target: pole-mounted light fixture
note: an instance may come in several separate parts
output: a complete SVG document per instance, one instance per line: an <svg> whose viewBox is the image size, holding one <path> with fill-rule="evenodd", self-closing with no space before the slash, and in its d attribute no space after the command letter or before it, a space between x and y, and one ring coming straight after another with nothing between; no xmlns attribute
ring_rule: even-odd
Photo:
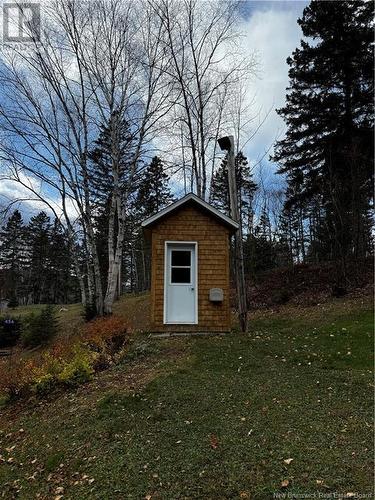
<svg viewBox="0 0 375 500"><path fill-rule="evenodd" d="M218 139L218 143L221 149L229 152L233 147L233 137L231 136L225 136Z"/></svg>
<svg viewBox="0 0 375 500"><path fill-rule="evenodd" d="M235 161L234 140L234 136L225 136L218 139L218 143L222 151L227 151L228 190L229 192L230 210L231 216L235 221L239 223L239 228L235 235L234 256L236 283L238 306L240 325L243 332L247 331L247 310L246 287L244 268L244 264L242 240L242 235L240 219L240 215L237 198L237 191L235 169Z"/></svg>

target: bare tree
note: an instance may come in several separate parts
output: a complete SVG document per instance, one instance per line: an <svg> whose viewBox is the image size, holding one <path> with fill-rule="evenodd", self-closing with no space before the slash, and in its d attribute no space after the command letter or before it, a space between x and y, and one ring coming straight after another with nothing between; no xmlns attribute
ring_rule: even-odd
<svg viewBox="0 0 375 500"><path fill-rule="evenodd" d="M28 25L31 41L25 46L11 45L4 51L0 74L0 82L3 88L0 98L0 144L1 176L29 190L31 196L55 210L68 230L71 238L84 244L87 256L86 272L79 276L83 301L95 305L99 314L111 312L118 281L127 216L128 199L147 150L155 148L156 141L168 135L176 140L177 148L182 152L184 177L189 188L205 199L209 186L210 177L215 167L217 139L228 120L228 103L237 83L253 69L254 60L246 61L240 54L237 27L237 3L232 1L225 2L189 0L140 0L129 2L121 0L53 0L43 3L43 27L40 39L34 26ZM108 243L108 274L105 280L101 276L94 223L96 207L92 194L92 166L90 162L90 152L102 126L110 129L110 162L111 188L109 192ZM127 151L127 170L124 176L120 148L120 125L123 120L127 121L132 138Z"/></svg>
<svg viewBox="0 0 375 500"><path fill-rule="evenodd" d="M226 101L234 84L247 75L254 68L254 59L247 60L240 54L239 45L237 2L230 1L222 2L211 0L203 2L196 0L156 0L151 3L167 34L166 47L172 61L168 69L168 74L173 83L173 112L169 117L174 125L171 130L176 130L175 140L183 151L184 167L189 161L191 174L191 186L201 198L207 197L212 166L216 156L217 140L221 133L226 111Z"/></svg>
<svg viewBox="0 0 375 500"><path fill-rule="evenodd" d="M115 0L98 0L94 2L79 2L75 0L61 0L43 5L44 26L40 40L36 37L33 26L29 26L32 42L26 47L10 47L4 57L4 64L0 69L0 80L4 88L0 104L0 127L2 138L0 153L3 164L3 176L19 184L24 177L38 180L42 188L36 195L48 205L50 198L57 199L67 227L72 235L76 234L74 225L77 221L81 224L88 257L87 278L88 301L94 303L99 314L111 312L120 265L129 186L134 180L143 150L152 139L158 120L168 111L168 85L162 77L165 71L166 58L160 26L154 26L149 5L126 3ZM127 185L120 185L118 134L116 122L111 121L111 164L113 187L110 195L109 238L108 244L109 260L106 293L103 292L95 234L89 159L89 151L98 133L99 126L108 124L115 110L129 121L134 138L129 171L127 175ZM77 214L76 220L72 220L69 208L73 206ZM116 218L118 225L117 235L114 230Z"/></svg>

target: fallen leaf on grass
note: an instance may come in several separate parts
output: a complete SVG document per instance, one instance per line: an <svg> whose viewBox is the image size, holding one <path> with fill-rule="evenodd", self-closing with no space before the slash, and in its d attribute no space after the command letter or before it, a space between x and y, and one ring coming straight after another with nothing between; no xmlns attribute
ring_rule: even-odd
<svg viewBox="0 0 375 500"><path fill-rule="evenodd" d="M217 449L218 447L218 440L216 436L217 435L211 434L210 439L210 445L212 449Z"/></svg>
<svg viewBox="0 0 375 500"><path fill-rule="evenodd" d="M281 482L281 487L283 488L287 488L289 484L289 480L286 479Z"/></svg>
<svg viewBox="0 0 375 500"><path fill-rule="evenodd" d="M289 459L285 459L284 462L284 463L288 465L295 459L291 458L287 458Z"/></svg>

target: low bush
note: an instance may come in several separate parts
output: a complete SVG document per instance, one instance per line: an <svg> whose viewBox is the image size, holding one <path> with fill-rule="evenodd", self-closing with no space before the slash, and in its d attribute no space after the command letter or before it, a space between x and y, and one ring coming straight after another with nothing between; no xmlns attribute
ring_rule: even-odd
<svg viewBox="0 0 375 500"><path fill-rule="evenodd" d="M277 305L283 305L289 302L291 295L289 291L285 288L281 288L277 290L272 294L272 302Z"/></svg>
<svg viewBox="0 0 375 500"><path fill-rule="evenodd" d="M160 353L160 347L154 344L150 344L149 342L140 342L132 347L128 353L125 359L133 361L139 359L140 359L154 355Z"/></svg>
<svg viewBox="0 0 375 500"><path fill-rule="evenodd" d="M6 395L9 399L13 399L21 394L29 385L32 381L34 376L34 363L30 360L27 361L21 358L20 352L16 350L9 356L0 360L0 395Z"/></svg>
<svg viewBox="0 0 375 500"><path fill-rule="evenodd" d="M74 386L89 381L92 377L94 373L93 363L98 355L79 345L75 347L73 357L70 361L64 363L63 368L58 377L58 381L69 386Z"/></svg>
<svg viewBox="0 0 375 500"><path fill-rule="evenodd" d="M45 349L32 354L32 361L22 360L23 353L19 348L16 355L12 357L12 363L0 361L0 394L11 396L18 394L25 388L31 389L38 394L45 394L59 387L75 386L90 380L95 372L104 369L113 364L117 364L125 355L128 342L126 323L120 318L115 316L95 319L84 326L77 338L68 337L60 338ZM38 315L29 316L25 322L25 327L22 332L22 342L29 347L46 343L56 331L56 325L54 312L49 305ZM11 369L5 368L9 365Z"/></svg>
<svg viewBox="0 0 375 500"><path fill-rule="evenodd" d="M58 323L56 309L51 305L47 305L38 313L32 313L25 317L21 335L21 340L24 347L34 347L45 344L50 341L53 336L58 332Z"/></svg>
<svg viewBox="0 0 375 500"><path fill-rule="evenodd" d="M94 364L97 354L90 351L87 347L80 344L75 344L72 349L70 355L65 359L60 356L56 351L45 353L39 366L34 369L34 377L31 385L35 392L43 394L49 392L60 385L75 386L85 382L91 379L94 373Z"/></svg>
<svg viewBox="0 0 375 500"><path fill-rule="evenodd" d="M41 394L45 394L51 392L56 386L56 378L52 375L48 373L44 375L41 375L34 380L32 384L32 388L36 393Z"/></svg>
<svg viewBox="0 0 375 500"><path fill-rule="evenodd" d="M110 316L101 317L87 323L83 328L82 332L84 340L97 346L98 347L104 347L110 341L122 346L126 339L127 330L128 330L127 326L123 319L118 316L112 315Z"/></svg>

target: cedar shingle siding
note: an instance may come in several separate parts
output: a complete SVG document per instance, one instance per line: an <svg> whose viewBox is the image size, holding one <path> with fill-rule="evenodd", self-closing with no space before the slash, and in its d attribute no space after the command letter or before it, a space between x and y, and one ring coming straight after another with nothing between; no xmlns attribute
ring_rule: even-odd
<svg viewBox="0 0 375 500"><path fill-rule="evenodd" d="M156 222L152 228L152 264L151 287L151 318L153 331L228 331L230 327L229 282L229 246L230 230L213 216L198 207L185 205ZM164 269L165 241L190 241L198 243L198 324L194 325L163 325L164 287ZM209 292L211 288L222 288L224 293L224 299L222 303L216 304L209 301Z"/></svg>

